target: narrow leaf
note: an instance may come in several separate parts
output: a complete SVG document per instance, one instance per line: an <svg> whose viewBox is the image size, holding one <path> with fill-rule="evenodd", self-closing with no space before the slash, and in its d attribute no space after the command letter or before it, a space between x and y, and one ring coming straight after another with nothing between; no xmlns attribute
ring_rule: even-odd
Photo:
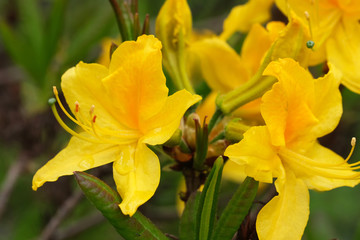
<svg viewBox="0 0 360 240"><path fill-rule="evenodd" d="M146 240L151 239L167 239L165 235L148 219L139 212L138 211L131 217L123 215L118 205L122 201L118 193L105 183L92 175L81 172L73 172L80 187L86 196L107 219L115 228L120 235L126 239L132 240L135 239L139 240L142 239Z"/></svg>
<svg viewBox="0 0 360 240"><path fill-rule="evenodd" d="M198 239L202 240L206 240L210 239L212 232L214 228L218 197L221 179L223 166L223 158L220 156L215 162L213 167L205 183L204 188L201 195L199 208L198 215L199 222L198 223L198 233L199 231Z"/></svg>
<svg viewBox="0 0 360 240"><path fill-rule="evenodd" d="M213 235L212 240L231 240L236 232L239 228L243 220L246 216L251 208L252 204L257 192L258 186L258 182L251 178L247 177L234 194L224 210L217 224Z"/></svg>
<svg viewBox="0 0 360 240"><path fill-rule="evenodd" d="M181 240L196 240L197 238L196 224L197 218L197 213L199 206L201 193L197 191L192 194L187 201L182 215L180 221L179 232L179 236Z"/></svg>
<svg viewBox="0 0 360 240"><path fill-rule="evenodd" d="M56 52L61 35L63 29L65 12L68 1L69 0L54 0L53 3L49 19L48 18L47 26L48 32L47 30L45 38L44 40L46 47L46 63L49 64L53 57Z"/></svg>
<svg viewBox="0 0 360 240"><path fill-rule="evenodd" d="M26 63L22 57L23 52L22 51L21 45L15 33L6 22L2 19L0 21L0 35L2 39L2 41L5 47L13 61L21 65L26 68Z"/></svg>

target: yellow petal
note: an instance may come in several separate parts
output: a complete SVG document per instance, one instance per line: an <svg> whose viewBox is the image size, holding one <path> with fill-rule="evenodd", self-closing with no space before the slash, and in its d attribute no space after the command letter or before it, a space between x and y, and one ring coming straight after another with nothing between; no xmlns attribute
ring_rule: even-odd
<svg viewBox="0 0 360 240"><path fill-rule="evenodd" d="M359 62L360 54L360 25L357 19L352 19L344 18L342 22L338 26L333 37L329 39L326 46L326 50L328 55L328 62L330 63L341 72L343 76L341 80L342 84L343 84L352 91L356 93L360 94L360 60Z"/></svg>
<svg viewBox="0 0 360 240"><path fill-rule="evenodd" d="M269 49L271 45L276 38L272 35L278 35L280 30L286 27L283 23L277 22L272 22L268 24L268 25L271 30L271 32L268 31L259 24L254 24L251 28L243 44L241 52L241 57L243 62L246 66L246 68L250 70L250 74L251 76L255 74L259 67L265 54Z"/></svg>
<svg viewBox="0 0 360 240"><path fill-rule="evenodd" d="M308 67L309 56L312 51L306 47L306 42L310 39L308 34L300 20L296 16L292 15L289 18L289 22L285 28L278 33L278 37L274 43L272 49L271 60L276 60L280 58L292 58L299 62L301 66Z"/></svg>
<svg viewBox="0 0 360 240"><path fill-rule="evenodd" d="M339 21L342 14L341 10L333 5L332 1L324 1L302 0L276 0L276 4L283 13L289 17L293 11L301 20L302 24L306 26L310 26L312 34L312 39L315 43L314 49L317 50L317 48L321 47L328 37L332 34L335 27ZM305 12L307 12L310 20L307 19Z"/></svg>
<svg viewBox="0 0 360 240"><path fill-rule="evenodd" d="M245 165L240 165L233 161L227 161L224 166L223 173L223 178L226 179L239 183L243 182L247 176L245 172Z"/></svg>
<svg viewBox="0 0 360 240"><path fill-rule="evenodd" d="M107 78L103 79L103 83L106 89L108 94L117 110L116 114L118 114L122 121L126 123L128 127L137 129L141 122L145 121L156 114L162 108L165 103L168 92L168 90L165 84L166 79L162 71L161 43L153 36L148 36L144 35L139 37L137 41L127 41L120 45L113 54L109 69L110 74Z"/></svg>
<svg viewBox="0 0 360 240"><path fill-rule="evenodd" d="M229 161L233 161L238 164L244 167L246 175L254 178L255 180L263 182L272 183L274 177L278 176L281 165L280 159L277 155L276 150L272 145L270 141L270 137L267 129L264 125L260 127L253 127L248 130L244 135L244 139L238 143L230 146L226 149L224 155L229 157Z"/></svg>
<svg viewBox="0 0 360 240"><path fill-rule="evenodd" d="M111 100L108 96L104 87L101 82L108 74L108 69L100 64L88 64L81 62L75 67L71 68L64 73L61 80L61 87L70 110L75 114L75 102L79 102L79 110L86 119L87 121L91 122L91 116L89 116L89 112L93 105L95 108L94 114L97 115L97 122L100 126L114 129L125 128L121 124L120 120L116 114L116 110L113 106Z"/></svg>
<svg viewBox="0 0 360 240"><path fill-rule="evenodd" d="M49 161L41 168L37 171L33 178L33 183L32 187L34 191L35 190L40 187L46 182L52 182L57 180L61 176L68 175L72 175L74 171L85 171L89 169L104 165L111 162L116 160L120 153L120 149L117 145L103 144L96 144L85 141L80 139L76 137L72 137L67 147L57 154L54 158ZM88 136L84 133L82 133L83 136Z"/></svg>
<svg viewBox="0 0 360 240"><path fill-rule="evenodd" d="M339 122L342 115L342 99L341 94L339 90L339 80L336 76L335 70L330 67L329 73L323 77L319 78L315 80L315 97L316 101L312 107L312 111L316 117L320 121L312 129L310 134L317 138L321 137L330 133L335 129Z"/></svg>
<svg viewBox="0 0 360 240"><path fill-rule="evenodd" d="M146 134L143 138L143 142L152 145L161 144L168 140L173 134L180 124L181 119L188 108L197 102L201 100L201 97L197 95L193 95L185 90L181 90L168 97L162 109L158 110L158 113L147 121L142 124L141 128L142 132Z"/></svg>
<svg viewBox="0 0 360 240"><path fill-rule="evenodd" d="M101 51L100 55L97 60L97 64L98 63L107 67L108 69L110 62L110 53L112 44L114 43L118 45L122 44L121 43L120 41L115 39L109 38L104 38L101 42Z"/></svg>
<svg viewBox="0 0 360 240"><path fill-rule="evenodd" d="M357 174L357 172L352 171L349 165L345 163L343 158L329 149L320 145L319 143L315 142L312 147L308 149L304 155L311 159L313 159L317 162L329 165L329 168L324 167L320 168L312 167L314 169L318 169L324 172L324 175L318 174L311 174L311 171L304 171L302 178L308 187L308 188L313 189L320 191L325 191L344 186L354 187L355 185L359 184L360 180L358 179L346 179ZM331 165L336 165L339 167L337 171L335 167L331 167ZM339 178L332 177L330 176L335 174L339 176Z"/></svg>
<svg viewBox="0 0 360 240"><path fill-rule="evenodd" d="M274 0L249 0L246 4L240 5L233 8L230 13L228 17L224 20L223 33L221 34L221 38L226 40L233 35L237 31L243 32L247 32L250 28L252 24L257 23L262 23L266 21L270 18L270 10Z"/></svg>
<svg viewBox="0 0 360 240"><path fill-rule="evenodd" d="M217 93L216 92L212 92L204 99L196 110L196 112L199 116L199 117L202 122L205 118L206 116L206 121L208 124L209 120L210 119L211 119L216 110L216 104L215 102L217 97Z"/></svg>
<svg viewBox="0 0 360 240"><path fill-rule="evenodd" d="M263 124L264 122L260 112L261 100L261 98L258 98L246 104L234 111L232 115L238 117L243 118L241 119L252 121L250 122L256 121L254 122Z"/></svg>
<svg viewBox="0 0 360 240"><path fill-rule="evenodd" d="M114 179L119 193L122 198L122 202L119 206L124 214L132 216L136 211L138 207L147 201L153 196L160 181L160 166L158 157L143 143L139 142L136 146L132 146L134 149L128 148L124 156L127 158L128 165L124 170L122 162L115 161L113 167ZM131 167L131 163L133 163L133 168Z"/></svg>
<svg viewBox="0 0 360 240"><path fill-rule="evenodd" d="M162 42L166 51L170 50L177 51L177 42L180 30L182 31L186 42L192 37L192 20L191 11L186 0L166 0L161 8L156 20L156 35Z"/></svg>
<svg viewBox="0 0 360 240"><path fill-rule="evenodd" d="M190 51L198 55L201 63L201 68L203 77L209 85L214 91L218 91L224 93L229 91L242 84L247 81L249 77L247 69L243 66L239 56L226 42L218 38L212 38L208 39L204 39L191 44L189 51Z"/></svg>
<svg viewBox="0 0 360 240"><path fill-rule="evenodd" d="M260 240L286 240L290 239L295 240L301 240L309 215L309 193L307 188L303 181L296 178L294 174L288 169L285 176L276 180L276 187L279 195L274 197L271 201L264 206L259 213L256 223L256 228Z"/></svg>
<svg viewBox="0 0 360 240"><path fill-rule="evenodd" d="M272 75L278 78L279 82L274 84L273 88L264 95L262 99L261 112L271 135L272 143L276 146L285 146L286 143L296 142L299 137L307 134L314 125L318 123L317 119L314 115L311 108L315 101L314 88L314 81L312 78L311 74L301 67L298 63L291 59L281 59L276 62L271 62L265 70L263 75Z"/></svg>

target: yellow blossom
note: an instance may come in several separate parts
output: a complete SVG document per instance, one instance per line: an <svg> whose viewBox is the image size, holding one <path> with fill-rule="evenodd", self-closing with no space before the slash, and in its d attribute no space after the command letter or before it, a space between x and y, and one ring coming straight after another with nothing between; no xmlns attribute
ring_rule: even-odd
<svg viewBox="0 0 360 240"><path fill-rule="evenodd" d="M137 41L128 41L121 44L114 52L108 68L99 64L86 64L82 62L67 71L62 77L61 86L67 102L74 116L66 112L59 99L55 87L55 94L63 110L69 118L82 128L83 132L77 133L70 129L59 119L64 128L73 135L67 147L41 168L37 172L33 179L33 189L35 190L46 182L55 181L61 176L70 175L75 171L83 171L109 163L113 162L113 174L117 189L122 198L122 202L119 206L124 214L133 215L139 206L152 197L158 185L160 177L160 171L159 158L146 146L160 144L168 140L179 126L181 118L188 107L199 101L200 97L183 90L169 96L162 70L161 56L161 43L155 37L143 35L139 37Z"/></svg>
<svg viewBox="0 0 360 240"><path fill-rule="evenodd" d="M111 38L104 38L101 42L101 52L96 62L107 67L109 67L110 61L110 57L112 44L117 44L118 46L121 42L119 40Z"/></svg>
<svg viewBox="0 0 360 240"><path fill-rule="evenodd" d="M242 5L237 6L233 8L228 16L225 20L223 26L223 31L220 37L225 40L232 36L236 31L243 32L248 32L254 23L261 23L265 22L270 19L270 10L275 0L249 0L248 2Z"/></svg>
<svg viewBox="0 0 360 240"><path fill-rule="evenodd" d="M304 69L292 59L280 59L279 61L273 62L265 69L264 74L274 76L279 80L262 98L261 112L267 126L258 126L250 128L244 135L244 139L238 143L228 147L224 153L232 161L244 167L246 174L261 182L272 183L276 177L275 185L278 193L259 213L256 226L259 239L264 240L300 239L307 223L309 212L309 196L308 189L314 189L320 191L324 191L343 186L354 186L359 183L360 173L353 170L359 169L359 163L351 164L335 153L319 144L316 139L323 136L334 130L338 123L342 114L342 106L341 95L338 88L339 82L334 76L332 66L330 73L323 77L314 80L309 72Z"/></svg>
<svg viewBox="0 0 360 240"><path fill-rule="evenodd" d="M311 64L314 65L322 62L326 60L341 72L341 82L348 88L356 93L360 93L360 73L358 70L360 67L359 59L360 55L360 1L356 0L349 0L347 1L339 0L275 0L278 7L282 10L284 14L289 14L290 11L294 11L301 19L303 23L307 25L315 43L314 48L314 53L311 59Z"/></svg>

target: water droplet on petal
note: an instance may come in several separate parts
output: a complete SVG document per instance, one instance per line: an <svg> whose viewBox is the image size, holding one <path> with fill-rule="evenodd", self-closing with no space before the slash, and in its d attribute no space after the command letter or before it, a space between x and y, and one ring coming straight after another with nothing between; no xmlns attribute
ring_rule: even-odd
<svg viewBox="0 0 360 240"><path fill-rule="evenodd" d="M79 164L80 167L84 170L92 168L94 165L94 161L93 157L89 155L90 156L86 156Z"/></svg>
<svg viewBox="0 0 360 240"><path fill-rule="evenodd" d="M122 175L125 175L132 171L134 167L133 163L134 151L135 153L134 149L126 149L126 150L121 152L119 159L115 162L114 166L117 172Z"/></svg>

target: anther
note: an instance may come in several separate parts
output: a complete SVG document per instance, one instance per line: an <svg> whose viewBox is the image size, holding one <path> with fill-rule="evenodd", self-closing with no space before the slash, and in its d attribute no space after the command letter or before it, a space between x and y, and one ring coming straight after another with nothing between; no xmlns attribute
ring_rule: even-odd
<svg viewBox="0 0 360 240"><path fill-rule="evenodd" d="M75 101L75 112L79 112L79 105L78 101Z"/></svg>
<svg viewBox="0 0 360 240"><path fill-rule="evenodd" d="M58 92L56 86L53 86L53 92L56 97L58 94Z"/></svg>
<svg viewBox="0 0 360 240"><path fill-rule="evenodd" d="M310 15L308 11L304 11L304 14L307 20L310 20Z"/></svg>
<svg viewBox="0 0 360 240"><path fill-rule="evenodd" d="M95 123L97 116L95 114L92 119L92 122Z"/></svg>
<svg viewBox="0 0 360 240"><path fill-rule="evenodd" d="M95 109L95 105L91 105L90 110L89 112L92 117L93 114Z"/></svg>
<svg viewBox="0 0 360 240"><path fill-rule="evenodd" d="M354 147L356 143L356 138L354 137L352 137L351 142L351 146Z"/></svg>
<svg viewBox="0 0 360 240"><path fill-rule="evenodd" d="M348 162L352 155L354 151L356 142L356 138L354 137L352 137L351 142L351 146L352 146L349 154L345 160L345 162ZM356 166L358 163L355 163Z"/></svg>

